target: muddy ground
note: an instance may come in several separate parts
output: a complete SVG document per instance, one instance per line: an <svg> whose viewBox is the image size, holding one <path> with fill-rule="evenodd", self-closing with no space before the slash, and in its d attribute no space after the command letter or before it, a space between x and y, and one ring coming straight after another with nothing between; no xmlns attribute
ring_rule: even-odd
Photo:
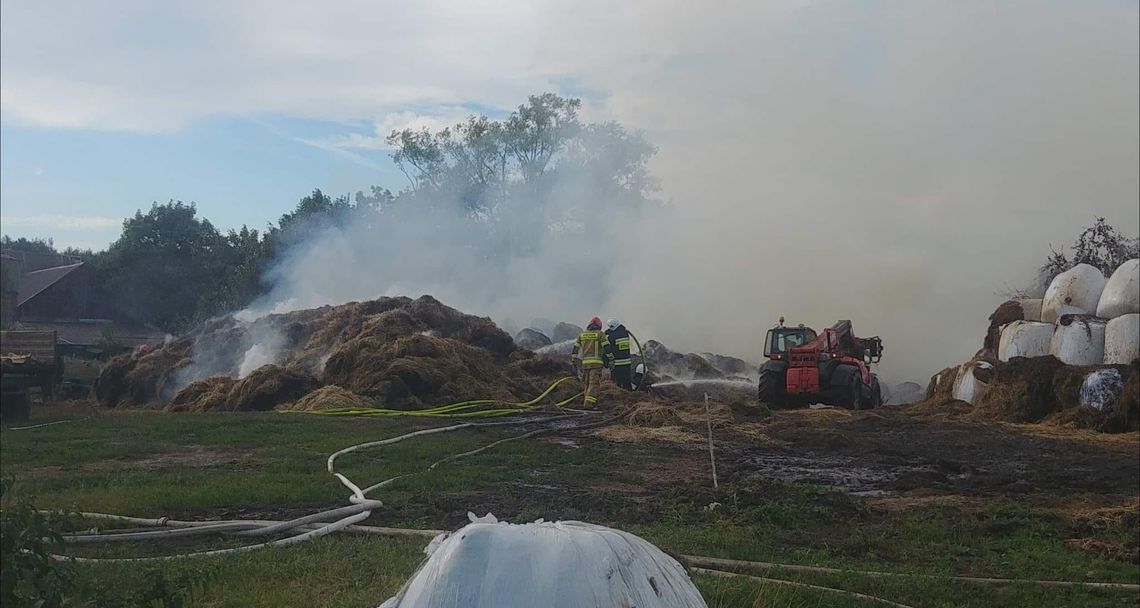
<svg viewBox="0 0 1140 608"><path fill-rule="evenodd" d="M1002 499L1073 511L1118 506L1136 501L1140 484L1140 437L1135 433L1111 435L1038 426L950 421L906 408L888 408L869 413L833 409L785 411L757 420L738 419L733 426L714 430L720 490L713 490L706 442L694 442L660 441L656 429L630 428L629 433L643 433L647 460L624 467L620 479L594 477L575 484L543 483L541 466L523 479L460 493L424 492L392 505L394 519L413 519L437 527L448 527L468 511L492 510L512 521L533 511L554 518L638 524L659 521L680 504L701 506L730 499L761 504L794 490L794 484L818 485L820 498L841 511L860 512L868 505L886 510L940 504L969 509ZM590 431L548 434L539 440L553 447L606 452L618 445ZM680 436L686 440L704 429L693 428Z"/></svg>

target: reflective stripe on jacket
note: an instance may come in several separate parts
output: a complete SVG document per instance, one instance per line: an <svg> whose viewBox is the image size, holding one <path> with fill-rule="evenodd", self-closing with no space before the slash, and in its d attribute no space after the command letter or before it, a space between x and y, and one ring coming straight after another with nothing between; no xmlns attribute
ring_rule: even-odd
<svg viewBox="0 0 1140 608"><path fill-rule="evenodd" d="M629 332L623 325L619 326L606 332L607 337L612 349L615 366L630 365L632 361L631 358L631 340Z"/></svg>
<svg viewBox="0 0 1140 608"><path fill-rule="evenodd" d="M575 342L572 357L581 360L583 367L601 367L607 359L612 359L611 348L609 342L601 331L585 331L580 334Z"/></svg>

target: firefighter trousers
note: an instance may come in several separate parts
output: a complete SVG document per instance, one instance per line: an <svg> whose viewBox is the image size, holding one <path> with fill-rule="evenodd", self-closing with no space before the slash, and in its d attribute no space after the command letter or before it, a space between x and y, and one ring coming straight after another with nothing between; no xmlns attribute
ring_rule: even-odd
<svg viewBox="0 0 1140 608"><path fill-rule="evenodd" d="M599 365L594 367L586 367L582 369L582 379L583 385L584 405L588 407L592 407L597 404L597 396L601 379L601 372L602 368Z"/></svg>
<svg viewBox="0 0 1140 608"><path fill-rule="evenodd" d="M615 364L611 370L610 376L614 383L626 390L632 390L631 368L631 364L617 365Z"/></svg>

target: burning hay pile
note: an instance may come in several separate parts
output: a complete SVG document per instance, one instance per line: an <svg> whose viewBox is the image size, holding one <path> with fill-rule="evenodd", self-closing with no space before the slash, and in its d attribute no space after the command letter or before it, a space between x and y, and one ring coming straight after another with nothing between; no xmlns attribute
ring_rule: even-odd
<svg viewBox="0 0 1140 608"><path fill-rule="evenodd" d="M270 315L249 322L230 317L207 322L189 334L141 357L121 356L108 362L94 385L95 396L104 407L163 405L171 411L266 410L292 403L303 410L336 407L369 407L414 408L479 398L520 401L532 398L557 378L570 374L569 365L521 349L489 319L466 315L426 295L416 299L397 297Z"/></svg>

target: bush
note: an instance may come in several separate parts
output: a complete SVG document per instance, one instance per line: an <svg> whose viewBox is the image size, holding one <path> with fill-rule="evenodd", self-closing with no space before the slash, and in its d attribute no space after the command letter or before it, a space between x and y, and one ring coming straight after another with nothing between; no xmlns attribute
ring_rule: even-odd
<svg viewBox="0 0 1140 608"><path fill-rule="evenodd" d="M6 607L24 607L47 608L63 605L65 595L71 586L71 579L65 565L52 557L52 550L62 546L62 539L53 517L43 515L27 502L11 500L9 494L11 482L7 480L0 480L0 605Z"/></svg>

